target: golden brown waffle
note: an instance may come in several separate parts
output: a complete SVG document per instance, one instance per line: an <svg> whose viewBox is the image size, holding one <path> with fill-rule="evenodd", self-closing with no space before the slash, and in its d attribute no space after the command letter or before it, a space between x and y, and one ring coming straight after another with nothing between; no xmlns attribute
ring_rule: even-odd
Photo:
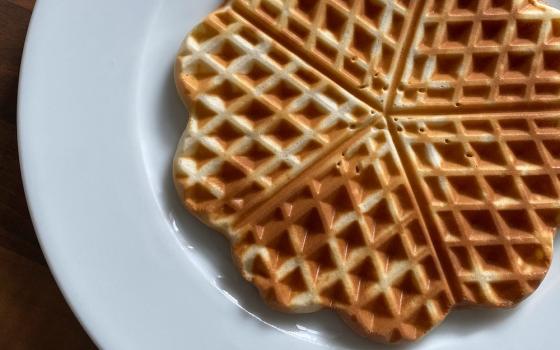
<svg viewBox="0 0 560 350"><path fill-rule="evenodd" d="M191 209L213 224L226 229L244 209L254 206L291 179L302 169L327 152L329 148L351 134L352 130L372 120L376 112L348 93L342 90L296 56L264 35L233 11L221 11L210 17L193 32L180 52L178 84L186 99L192 102L192 119L179 146L176 173L178 184L187 190L185 196Z"/></svg>
<svg viewBox="0 0 560 350"><path fill-rule="evenodd" d="M487 110L501 106L508 108L515 106L537 105L544 106L558 105L560 99L560 11L542 5L536 1L504 0L455 1L437 0L427 0L420 16L395 100L396 110L424 106L431 110L435 107L474 106Z"/></svg>
<svg viewBox="0 0 560 350"><path fill-rule="evenodd" d="M399 137L405 148L408 158L416 170L413 175L424 193L431 218L437 228L432 231L432 237L441 241L445 251L438 251L450 257L449 274L458 280L457 293L464 302L494 306L509 306L532 292L542 280L551 261L552 249L552 234L560 218L560 141L558 137L560 130L560 113L525 113L521 116L504 113L489 115L469 115L438 117L397 118Z"/></svg>
<svg viewBox="0 0 560 350"><path fill-rule="evenodd" d="M267 301L280 309L295 311L312 311L324 306L336 309L359 331L389 340L413 339L441 321L449 309L451 297L420 216L387 130L368 127L359 131L326 159L305 170L297 181L291 184L239 222L240 231L233 240L233 254L245 277L255 283Z"/></svg>
<svg viewBox="0 0 560 350"><path fill-rule="evenodd" d="M233 0L209 16L188 35L177 58L176 79L178 88L192 115L178 147L174 163L174 181L186 207L206 223L224 233L231 240L233 256L244 277L256 284L267 303L285 311L310 312L325 307L334 309L360 333L387 341L415 340L440 323L454 304L473 304L497 307L514 305L529 294L540 284L551 262L553 233L560 221L560 70L553 57L560 56L560 13L539 3L516 0L387 1L379 0Z"/></svg>

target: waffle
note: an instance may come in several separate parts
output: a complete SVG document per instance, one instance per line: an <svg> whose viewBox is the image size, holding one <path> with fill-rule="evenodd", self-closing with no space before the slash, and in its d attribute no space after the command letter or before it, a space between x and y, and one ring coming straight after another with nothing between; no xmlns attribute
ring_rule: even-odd
<svg viewBox="0 0 560 350"><path fill-rule="evenodd" d="M264 300L274 308L291 312L310 312L330 307L360 334L388 342L418 339L442 321L454 305L513 306L534 291L543 279L551 263L553 234L560 221L560 69L554 57L560 58L560 12L539 3L516 0L387 1L379 0L233 0L211 14L187 36L178 54L175 77L179 93L190 110L190 120L179 142L174 161L174 182L187 210L230 239L233 257L243 276L257 287Z"/></svg>
<svg viewBox="0 0 560 350"><path fill-rule="evenodd" d="M395 100L396 109L424 107L477 107L487 110L501 106L512 109L516 106L544 106L557 105L560 100L560 11L543 5L535 1L503 0L457 1L427 0L420 17Z"/></svg>
<svg viewBox="0 0 560 350"><path fill-rule="evenodd" d="M414 168L415 181L422 190L426 199L427 215L435 225L432 236L441 243L439 252L448 256L449 275L457 279L456 292L464 302L494 306L509 306L532 292L542 280L551 262L553 229L557 226L560 218L560 142L557 137L560 130L560 113L541 113L520 115L506 113L493 115L469 115L438 117L397 118L400 139L405 146L407 156Z"/></svg>

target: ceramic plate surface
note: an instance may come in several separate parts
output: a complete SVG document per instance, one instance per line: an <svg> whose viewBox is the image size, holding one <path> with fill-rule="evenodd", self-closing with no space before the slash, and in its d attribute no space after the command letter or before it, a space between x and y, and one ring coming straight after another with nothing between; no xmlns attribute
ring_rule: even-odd
<svg viewBox="0 0 560 350"><path fill-rule="evenodd" d="M186 124L187 113L176 94L172 74L174 56L184 35L218 5L219 1L159 0L81 0L40 0L35 9L24 53L19 98L19 141L24 183L35 226L48 261L62 290L83 324L100 347L110 349L192 349L213 348L244 349L379 348L383 346L357 336L331 311L303 315L285 314L271 310L264 304L253 286L243 280L231 261L228 244L225 239L199 222L182 208L172 184L171 161L178 139ZM556 332L560 310L560 258L557 252L547 278L531 297L513 310L454 310L442 324L419 342L402 346L411 349L501 349L554 348L560 345Z"/></svg>

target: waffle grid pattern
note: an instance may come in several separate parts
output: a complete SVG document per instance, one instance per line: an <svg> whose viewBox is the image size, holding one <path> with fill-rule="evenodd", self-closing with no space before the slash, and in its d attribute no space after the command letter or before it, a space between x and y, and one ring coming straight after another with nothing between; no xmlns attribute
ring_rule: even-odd
<svg viewBox="0 0 560 350"><path fill-rule="evenodd" d="M177 85L191 112L191 119L180 142L174 164L174 180L187 208L231 239L233 255L244 277L254 283L269 304L287 311L310 312L326 306L338 311L358 332L386 341L415 340L440 323L454 304L467 303L497 307L513 305L531 293L542 280L551 262L553 232L560 223L560 112L554 112L560 91L560 32L560 12L533 1L513 0L398 0L234 0L201 23L186 39L177 59ZM505 112L519 106L530 111L515 116Z"/></svg>
<svg viewBox="0 0 560 350"><path fill-rule="evenodd" d="M245 276L259 287L267 300L271 300L281 309L308 311L322 305L342 311L358 327L370 333L386 329L378 335L387 339L414 339L440 321L449 309L450 297L434 259L434 254L412 201L412 197L399 165L394 149L387 141L389 136L385 130L370 130L353 141L351 148L342 150L343 156L332 158L310 177L282 197L274 198L276 205L268 206L237 239L233 249ZM421 315L425 323L417 324L414 320Z"/></svg>
<svg viewBox="0 0 560 350"><path fill-rule="evenodd" d="M184 83L188 90L196 92L189 97L193 102L193 120L186 131L187 136L180 145L176 178L191 202L189 204L194 211L227 230L237 212L246 208L290 179L298 169L311 163L329 143L333 143L348 134L349 130L374 118L369 108L323 79L312 69L292 54L258 33L254 28L229 10L212 16L197 28L186 42L180 55L180 69L186 73ZM290 79L295 75L298 79Z"/></svg>
<svg viewBox="0 0 560 350"><path fill-rule="evenodd" d="M484 119L477 116L465 116L437 120L430 118L398 121L401 137L405 144L408 155L413 161L424 192L429 199L431 213L451 257L455 273L459 276L465 300L472 303L508 306L532 292L544 277L551 258L553 229L558 225L560 202L560 170L559 155L560 143L556 134L560 131L560 115L538 115L524 118L508 115Z"/></svg>
<svg viewBox="0 0 560 350"><path fill-rule="evenodd" d="M302 47L316 59L332 67L348 78L350 86L355 86L365 90L380 107L386 101L389 86L394 76L398 60L403 48L403 38L409 27L411 18L407 13L412 11L413 2L407 0L401 1L369 0L348 1L326 0L241 0L236 2L246 8L255 9L256 15L290 38L293 44Z"/></svg>
<svg viewBox="0 0 560 350"><path fill-rule="evenodd" d="M522 0L496 1L492 0L462 1L428 0L419 24L395 101L395 109L429 106L455 107L463 105L482 106L487 105L544 102L559 102L560 92L560 11L539 7Z"/></svg>

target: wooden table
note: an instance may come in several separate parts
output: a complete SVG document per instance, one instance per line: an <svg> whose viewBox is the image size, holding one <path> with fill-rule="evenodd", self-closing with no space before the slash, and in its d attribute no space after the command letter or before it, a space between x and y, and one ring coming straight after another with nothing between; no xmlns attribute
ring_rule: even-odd
<svg viewBox="0 0 560 350"><path fill-rule="evenodd" d="M18 78L21 55L27 28L35 0L0 0L0 349L91 349L95 347L74 316L63 298L47 266L38 243L31 221L24 196L18 161L16 130L16 109Z"/></svg>

